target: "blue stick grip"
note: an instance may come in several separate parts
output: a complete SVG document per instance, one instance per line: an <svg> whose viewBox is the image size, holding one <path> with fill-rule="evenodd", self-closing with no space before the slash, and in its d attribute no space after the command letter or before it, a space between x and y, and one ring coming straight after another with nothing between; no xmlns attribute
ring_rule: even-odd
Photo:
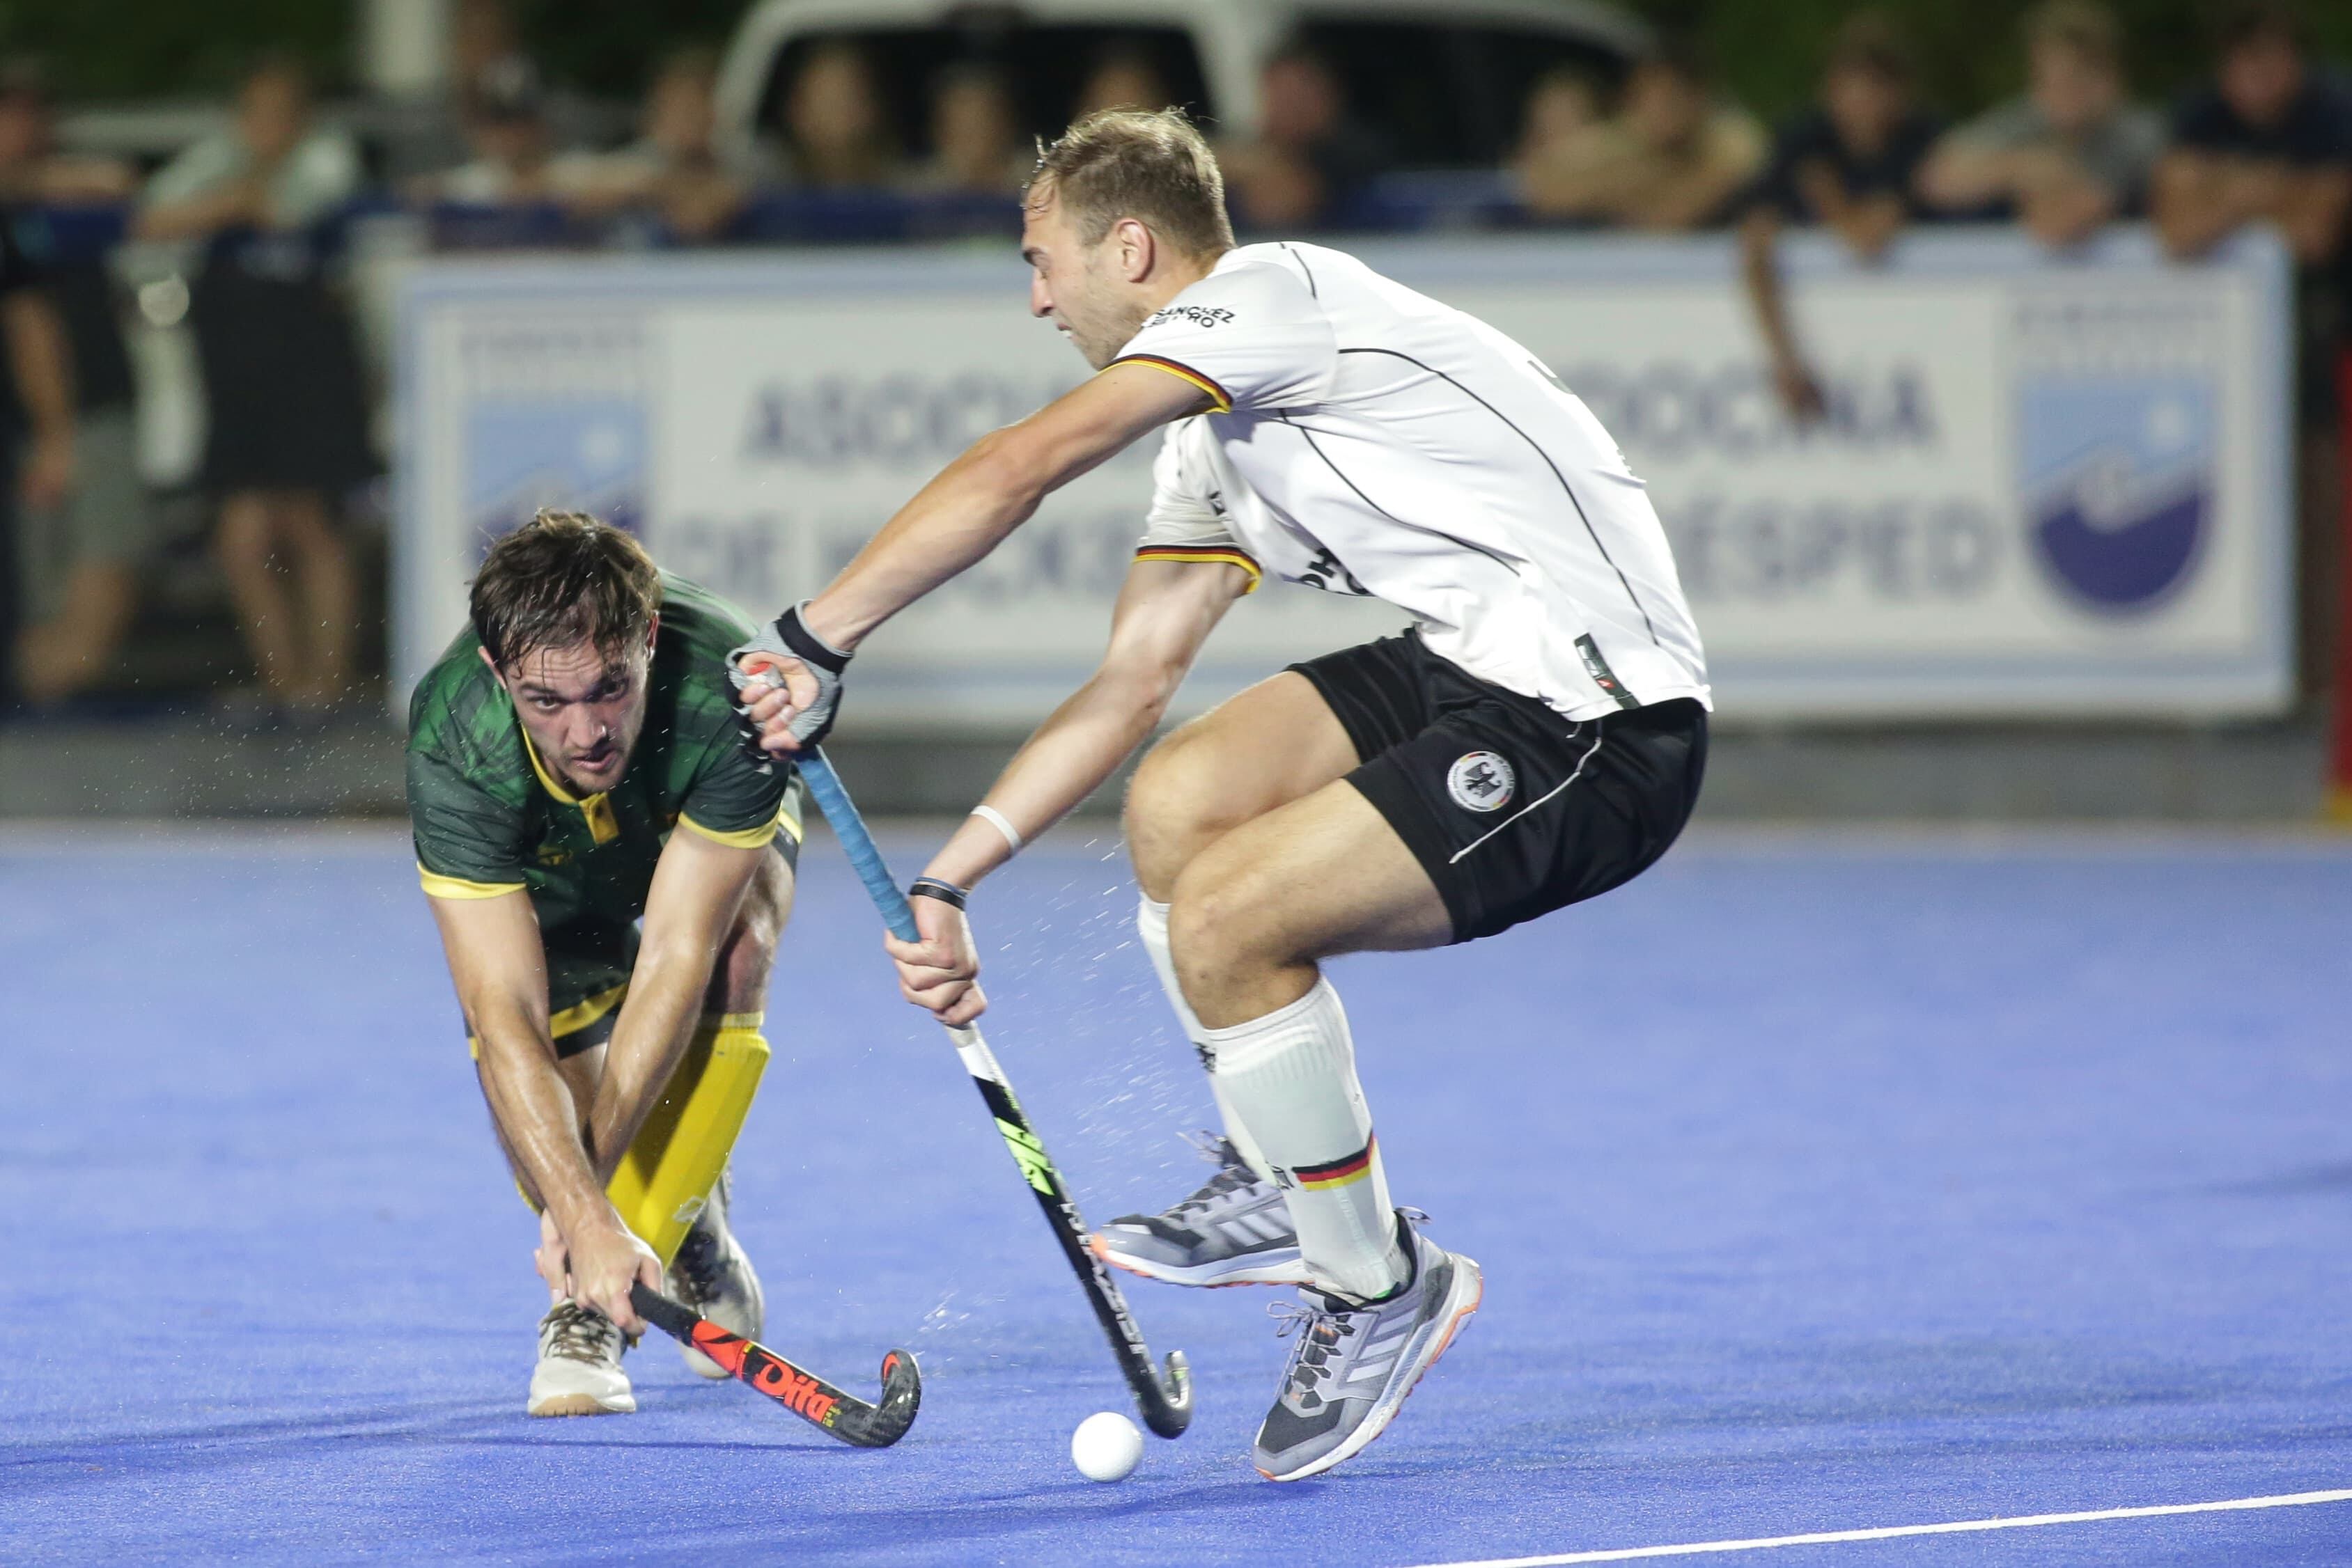
<svg viewBox="0 0 2352 1568"><path fill-rule="evenodd" d="M908 900L897 883L852 800L820 749L813 749L800 758L797 768L841 843L847 857L891 932L902 941L916 942L920 937Z"/></svg>

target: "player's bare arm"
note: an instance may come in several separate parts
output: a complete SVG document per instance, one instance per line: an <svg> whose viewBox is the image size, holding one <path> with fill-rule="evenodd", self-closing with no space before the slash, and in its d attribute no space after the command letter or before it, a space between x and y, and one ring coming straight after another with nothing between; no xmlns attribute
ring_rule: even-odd
<svg viewBox="0 0 2352 1568"><path fill-rule="evenodd" d="M540 928L530 897L519 891L482 899L429 898L456 989L477 1046L480 1079L499 1137L525 1186L554 1225L569 1252L575 1294L631 1333L640 1327L629 1301L630 1284L639 1279L658 1289L662 1269L653 1251L629 1231L608 1198L583 1137L587 1083L570 1081L561 1068L551 1031L546 968Z"/></svg>
<svg viewBox="0 0 2352 1568"><path fill-rule="evenodd" d="M1112 366L1034 414L982 438L940 473L872 538L839 576L799 613L801 621L818 640L846 656L876 627L987 556L1030 516L1045 496L1088 471L1157 426L1207 407L1207 396L1191 383L1146 365ZM770 753L785 758L802 748L790 727L819 696L818 682L804 664L776 657L766 662L784 681L782 688L757 695L747 709Z"/></svg>
<svg viewBox="0 0 2352 1568"><path fill-rule="evenodd" d="M1251 583L1250 574L1232 563L1139 560L1131 567L1115 608L1108 648L1094 675L1044 722L1010 762L973 814L930 861L924 875L968 890L1013 854L1012 833L1025 841L1050 828L1095 790L1156 728L1210 633ZM913 945L885 938L908 1000L933 1011L951 1026L969 1023L984 1010L976 952L963 911L949 901L926 897L912 901L923 941Z"/></svg>
<svg viewBox="0 0 2352 1568"><path fill-rule="evenodd" d="M887 619L981 559L1032 514L1042 498L1157 426L1214 406L1206 386L1159 365L1114 363L1149 316L1207 274L1231 240L1230 230L1182 243L1136 215L1086 214L1060 196L1058 178L1041 173L1024 198L1023 256L1032 269L1029 310L1055 326L1100 374L1036 413L975 444L896 515L822 594L786 614L735 656L742 676L764 672L775 689L747 685L745 709L769 752L781 758L824 738L838 699L841 672L860 640Z"/></svg>
<svg viewBox="0 0 2352 1568"><path fill-rule="evenodd" d="M593 1109L585 1120L599 1191L607 1183L676 1071L696 1030L722 945L733 925L753 877L771 852L766 847L744 848L719 842L689 829L673 832L658 861L646 898L642 943L631 977L629 1000L614 1032Z"/></svg>

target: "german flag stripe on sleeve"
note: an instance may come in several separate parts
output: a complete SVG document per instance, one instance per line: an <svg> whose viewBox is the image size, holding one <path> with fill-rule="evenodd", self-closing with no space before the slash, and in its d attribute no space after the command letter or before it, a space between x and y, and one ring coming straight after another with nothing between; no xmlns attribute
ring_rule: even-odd
<svg viewBox="0 0 2352 1568"><path fill-rule="evenodd" d="M1309 1190L1330 1190L1364 1179L1369 1174L1377 1142L1376 1137L1370 1137L1365 1147L1354 1154L1328 1163L1293 1167L1293 1176L1301 1187Z"/></svg>
<svg viewBox="0 0 2352 1568"><path fill-rule="evenodd" d="M1139 364L1153 367L1188 382L1211 398L1217 413L1230 413L1234 407L1232 399L1214 380L1180 362L1148 354L1134 354L1114 361L1113 364Z"/></svg>
<svg viewBox="0 0 2352 1568"><path fill-rule="evenodd" d="M1139 560L1161 560L1183 563L1223 563L1238 567L1248 575L1249 582L1244 591L1244 594L1255 591L1262 580L1263 571L1258 563L1245 552L1230 544L1201 545L1170 544L1147 544L1138 549L1135 559Z"/></svg>

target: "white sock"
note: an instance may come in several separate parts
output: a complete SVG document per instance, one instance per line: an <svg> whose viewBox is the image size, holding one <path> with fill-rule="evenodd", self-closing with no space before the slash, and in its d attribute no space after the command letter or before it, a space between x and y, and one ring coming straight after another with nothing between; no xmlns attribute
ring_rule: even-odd
<svg viewBox="0 0 2352 1568"><path fill-rule="evenodd" d="M1273 1179L1271 1168L1219 1080L1214 1052L1204 1039L1205 1031L1181 993L1173 967L1168 935L1169 904L1141 897L1136 921L1138 932L1187 1039L1193 1044L1210 1077L1210 1084L1228 1137L1246 1163L1266 1179Z"/></svg>
<svg viewBox="0 0 2352 1568"><path fill-rule="evenodd" d="M1202 1031L1216 1061L1215 1080L1255 1132L1282 1186L1308 1270L1318 1286L1362 1301L1384 1295L1404 1281L1408 1270L1368 1109L1357 1077L1345 1010L1328 978L1321 978L1305 997L1271 1015L1233 1028Z"/></svg>

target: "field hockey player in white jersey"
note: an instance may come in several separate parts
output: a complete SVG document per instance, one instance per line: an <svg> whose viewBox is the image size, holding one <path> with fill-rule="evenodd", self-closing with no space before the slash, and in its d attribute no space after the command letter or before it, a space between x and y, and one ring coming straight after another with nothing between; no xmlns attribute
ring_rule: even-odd
<svg viewBox="0 0 2352 1568"><path fill-rule="evenodd" d="M1275 1480L1320 1474L1371 1442L1481 1300L1479 1265L1433 1242L1417 1211L1393 1207L1342 1001L1318 963L1346 952L1415 949L1476 939L1610 890L1648 868L1675 841L1695 804L1704 767L1708 696L1701 649L1658 517L1608 434L1532 354L1496 330L1324 247L1282 243L1234 247L1214 156L1181 114L1108 110L1075 125L1045 152L1024 200L1032 310L1061 329L1100 373L1038 413L975 444L898 513L835 581L737 652L737 680L764 746L780 758L820 740L833 723L853 650L894 613L986 556L1055 487L1164 425L1149 516L1097 673L1044 723L912 887L923 940L888 945L908 998L957 1024L984 1008L965 899L977 883L1099 786L1154 729L1212 628L1264 574L1389 602L1412 615L1411 632L1291 666L1171 734L1140 764L1125 806L1143 944L1208 1073L1226 1129L1213 1179L1160 1215L1121 1218L1094 1238L1106 1260L1174 1284L1295 1284L1294 1350L1255 1444L1255 1463ZM745 680L747 656L783 685Z"/></svg>

